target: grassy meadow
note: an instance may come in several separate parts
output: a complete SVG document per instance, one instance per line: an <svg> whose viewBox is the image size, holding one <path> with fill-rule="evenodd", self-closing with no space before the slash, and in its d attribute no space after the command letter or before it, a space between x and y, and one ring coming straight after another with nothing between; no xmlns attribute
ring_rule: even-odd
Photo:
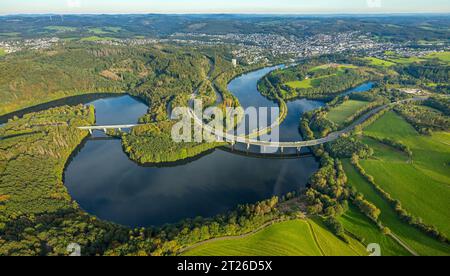
<svg viewBox="0 0 450 276"><path fill-rule="evenodd" d="M338 125L340 125L344 123L348 118L354 114L360 109L369 104L368 102L362 101L353 100L349 100L331 109L328 113L327 118Z"/></svg>
<svg viewBox="0 0 450 276"><path fill-rule="evenodd" d="M344 226L345 230L349 232L360 240L366 245L373 243L378 243L382 249L381 256L408 256L411 254L392 238L386 235L384 235L374 222L370 220L364 215L355 207L351 204L349 209L344 215L339 218L339 220Z"/></svg>
<svg viewBox="0 0 450 276"><path fill-rule="evenodd" d="M85 37L80 40L81 41L88 42L105 41L111 41L116 39L112 37L106 37L92 36L88 36L90 37Z"/></svg>
<svg viewBox="0 0 450 276"><path fill-rule="evenodd" d="M301 81L295 81L287 82L286 85L294 89L301 89L312 88L312 80L310 79L305 79Z"/></svg>
<svg viewBox="0 0 450 276"><path fill-rule="evenodd" d="M371 145L375 150L375 154L373 158L360 162L369 175L374 176L376 183L395 198L401 201L404 208L411 212L414 216L422 218L426 224L433 225L448 236L450 235L450 215L448 211L450 207L450 186L450 172L449 168L450 158L450 133L437 132L430 136L419 135L412 126L394 112L389 112L365 131L366 135L382 138L390 138L401 142L409 147L413 153L413 160L400 156L398 152L385 146L372 146L378 142L373 141Z"/></svg>
<svg viewBox="0 0 450 276"><path fill-rule="evenodd" d="M421 231L401 220L391 205L376 191L374 187L363 178L348 160L344 160L343 165L348 178L348 183L364 195L366 199L377 206L381 211L380 219L384 226L388 227L392 232L411 248L420 255L427 256L444 256L450 254L450 246L447 245L427 235Z"/></svg>
<svg viewBox="0 0 450 276"><path fill-rule="evenodd" d="M347 64L323 64L325 65L316 66L309 70L310 74L318 71L327 69L332 68L338 69L337 73L316 77L306 79L287 82L286 85L294 89L305 89L317 87L320 85L320 81L327 78L331 77L336 76L343 73L345 69L355 69L359 67L353 65Z"/></svg>
<svg viewBox="0 0 450 276"><path fill-rule="evenodd" d="M393 198L400 201L403 207L414 216L422 219L424 223L435 226L447 236L450 232L448 222L450 218L448 211L450 207L449 196L450 171L448 167L450 163L450 133L442 132L436 132L429 136L421 135L402 117L393 111L389 111L374 123L365 129L361 140L374 150L374 155L366 160L360 160L360 164L368 174L374 177L376 183ZM401 220L391 204L381 196L370 183L365 180L352 165L349 160L345 160L344 165L349 184L365 195L366 199L376 205L381 211L380 219L383 224L391 229L394 234L420 255L450 255L450 246L440 242ZM347 230L357 235L366 235L370 232L359 230L357 226L361 227L363 223L349 223L356 220L354 211L344 215L341 219ZM371 137L382 139L388 138L408 146L412 153L412 157L388 145L379 142ZM397 249L389 249L387 253L395 253Z"/></svg>
<svg viewBox="0 0 450 276"><path fill-rule="evenodd" d="M325 227L319 219L309 219L307 220L297 220L278 223L270 226L259 232L243 238L215 241L201 245L184 253L184 255L193 256L324 256L340 256L367 255L365 247L354 239L350 239L350 244L347 244L336 237L328 230Z"/></svg>
<svg viewBox="0 0 450 276"><path fill-rule="evenodd" d="M370 61L370 65L376 66L391 67L397 64L406 65L414 63L418 63L433 59L437 59L442 62L446 63L450 63L450 52L446 51L448 52L440 52L432 53L428 55L421 57L401 57L394 55L390 55L389 59L385 60L372 57L368 57L364 59Z"/></svg>
<svg viewBox="0 0 450 276"><path fill-rule="evenodd" d="M450 63L450 52L437 52L439 53L434 53L427 56L427 58L432 58L430 59L436 58L443 62Z"/></svg>
<svg viewBox="0 0 450 276"><path fill-rule="evenodd" d="M77 31L77 28L73 27L61 26L48 26L44 28L47 29L45 30L60 32L60 33L65 32L72 32Z"/></svg>
<svg viewBox="0 0 450 276"><path fill-rule="evenodd" d="M363 58L371 63L370 64L370 65L375 66L387 67L391 67L395 65L395 63L390 61L388 61L381 59L373 57L372 57Z"/></svg>
<svg viewBox="0 0 450 276"><path fill-rule="evenodd" d="M357 66L349 64L325 64L323 65L317 66L309 70L309 72L313 72L325 69L331 68L335 68L343 70L344 69L354 69L358 68Z"/></svg>

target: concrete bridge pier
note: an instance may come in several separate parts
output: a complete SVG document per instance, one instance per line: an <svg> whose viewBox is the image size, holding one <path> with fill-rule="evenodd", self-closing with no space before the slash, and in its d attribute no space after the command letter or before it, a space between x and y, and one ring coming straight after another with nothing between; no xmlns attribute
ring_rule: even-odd
<svg viewBox="0 0 450 276"><path fill-rule="evenodd" d="M282 154L284 151L284 147L280 147L280 150Z"/></svg>
<svg viewBox="0 0 450 276"><path fill-rule="evenodd" d="M300 153L302 148L303 147L297 147L297 153Z"/></svg>
<svg viewBox="0 0 450 276"><path fill-rule="evenodd" d="M250 143L247 143L247 152L250 148Z"/></svg>
<svg viewBox="0 0 450 276"><path fill-rule="evenodd" d="M106 135L107 133L107 129L105 127L103 130Z"/></svg>
<svg viewBox="0 0 450 276"><path fill-rule="evenodd" d="M91 129L88 130L90 134L91 136L93 134L93 130Z"/></svg>

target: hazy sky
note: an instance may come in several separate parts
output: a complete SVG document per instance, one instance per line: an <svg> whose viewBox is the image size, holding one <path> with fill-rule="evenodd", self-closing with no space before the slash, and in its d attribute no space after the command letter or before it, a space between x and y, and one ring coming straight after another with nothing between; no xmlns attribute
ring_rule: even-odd
<svg viewBox="0 0 450 276"><path fill-rule="evenodd" d="M96 0L0 0L0 14L35 13L355 13L420 12L450 12L450 0L444 0L218 0Z"/></svg>

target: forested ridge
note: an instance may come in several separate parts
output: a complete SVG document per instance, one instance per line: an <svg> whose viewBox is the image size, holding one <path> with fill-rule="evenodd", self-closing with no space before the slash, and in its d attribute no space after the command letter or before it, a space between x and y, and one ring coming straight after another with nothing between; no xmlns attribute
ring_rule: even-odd
<svg viewBox="0 0 450 276"><path fill-rule="evenodd" d="M82 211L69 195L63 183L63 173L64 167L70 156L88 135L87 131L81 131L75 127L95 123L94 108L81 106L71 107L66 106L28 114L22 118L14 118L0 129L0 255L68 255L67 246L74 242L81 245L83 255L175 255L183 248L206 239L228 235L236 235L248 232L274 219L280 219L291 214L278 211L279 200L277 197L256 204L240 206L234 211L208 219L198 218L159 228L133 229L102 221Z"/></svg>
<svg viewBox="0 0 450 276"><path fill-rule="evenodd" d="M167 98L180 94L190 94L195 86L199 85L205 77L209 67L208 59L203 55L186 48L179 48L171 46L128 47L99 45L84 43L61 43L47 50L32 50L9 55L0 61L0 72L2 76L0 83L2 105L0 109L0 115L37 104L73 95L97 92L128 92L144 98L154 110L156 117L164 116L164 111L158 110L159 105Z"/></svg>
<svg viewBox="0 0 450 276"><path fill-rule="evenodd" d="M9 55L0 61L0 72L3 76L0 82L0 98L4 104L0 108L0 114L62 98L85 93L111 92L128 93L144 100L149 106L148 112L140 119L140 123L153 125L153 127L145 126L129 134L123 136L124 149L134 161L141 163L151 163L172 162L195 156L221 144L174 143L170 137L172 123L168 108L183 107L188 106L188 100L195 91L202 100L205 107L218 103L222 108L239 105L238 101L227 89L228 82L235 76L251 68L233 68L228 55L230 50L226 47L206 48L194 50L189 47L181 47L165 45L136 46L130 47L75 43L61 43L48 50L30 51ZM217 102L220 95L221 101Z"/></svg>

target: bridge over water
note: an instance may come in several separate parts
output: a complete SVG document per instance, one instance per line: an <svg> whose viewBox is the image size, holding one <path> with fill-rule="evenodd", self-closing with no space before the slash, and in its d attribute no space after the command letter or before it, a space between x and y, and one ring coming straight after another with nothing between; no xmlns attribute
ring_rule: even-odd
<svg viewBox="0 0 450 276"><path fill-rule="evenodd" d="M340 137L353 131L357 126L362 124L375 114L386 108L402 103L413 101L423 101L428 98L422 97L418 97L400 101L375 108L360 117L349 126L340 131L334 132L323 138L304 141L285 142L273 141L262 141L248 137L253 135L243 136L238 136L213 129L209 126L204 124L202 120L196 116L193 110L189 108L189 114L194 121L194 123L202 127L208 133L215 136L217 140L223 142L223 141L227 142L233 146L236 144L243 144L247 146L247 150L251 146L259 146L264 149L267 148L280 148L282 153L284 149L297 149L298 152L304 147L308 147L320 145L337 140ZM86 126L80 127L77 129L87 130L91 133L95 130L105 131L113 129L116 130L129 129L142 125L140 124L128 124L126 125L116 125L94 126Z"/></svg>

